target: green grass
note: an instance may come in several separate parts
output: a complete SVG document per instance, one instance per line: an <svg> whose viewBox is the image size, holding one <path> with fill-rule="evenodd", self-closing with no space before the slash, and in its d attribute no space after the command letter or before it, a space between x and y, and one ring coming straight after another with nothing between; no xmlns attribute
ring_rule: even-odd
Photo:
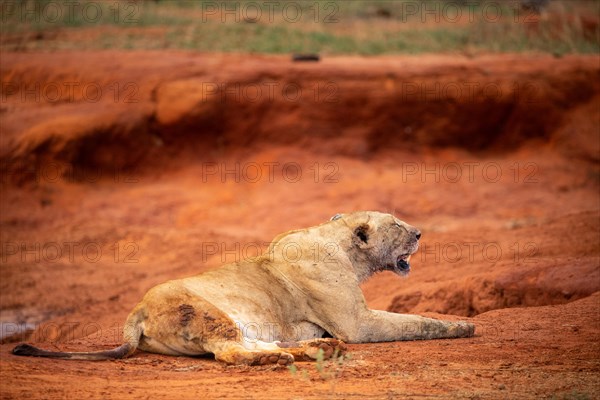
<svg viewBox="0 0 600 400"><path fill-rule="evenodd" d="M173 0L131 2L79 0L79 5L67 16L68 7L65 2L45 0L0 0L2 19L0 49L5 50L114 49L188 49L202 51L280 53L300 52L330 54L358 54L365 55L476 52L522 52L535 51L556 54L600 52L600 33L597 23L600 7L599 0L554 0L535 24L532 20L537 17L514 7L514 2L494 2L474 1L479 5L455 7L462 1L439 0L435 1L337 1L315 0L303 1L279 0L279 6L271 9L262 1L195 1ZM453 19L457 11L464 16L462 23ZM53 12L58 7L62 13L61 18L54 18ZM26 7L30 12L22 16L18 7ZM591 27L582 24L582 18L593 21ZM262 5L260 17L256 13L256 4ZM101 37L93 36L94 30L101 30Z"/></svg>

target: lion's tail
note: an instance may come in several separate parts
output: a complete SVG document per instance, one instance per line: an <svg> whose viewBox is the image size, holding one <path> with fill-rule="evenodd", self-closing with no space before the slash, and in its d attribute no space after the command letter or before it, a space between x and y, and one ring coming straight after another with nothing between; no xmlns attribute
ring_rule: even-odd
<svg viewBox="0 0 600 400"><path fill-rule="evenodd" d="M130 314L124 328L124 336L126 343L109 350L89 352L60 352L44 350L28 344L22 344L18 345L12 350L12 354L20 356L25 356L44 357L71 360L84 360L95 361L120 359L125 358L134 353L138 345L143 332L141 324L139 312Z"/></svg>
<svg viewBox="0 0 600 400"><path fill-rule="evenodd" d="M46 357L53 358L73 360L92 360L96 361L101 360L108 360L124 358L133 352L130 343L126 343L111 350L92 352L58 352L45 350L26 344L21 344L17 346L12 350L12 354L22 356Z"/></svg>

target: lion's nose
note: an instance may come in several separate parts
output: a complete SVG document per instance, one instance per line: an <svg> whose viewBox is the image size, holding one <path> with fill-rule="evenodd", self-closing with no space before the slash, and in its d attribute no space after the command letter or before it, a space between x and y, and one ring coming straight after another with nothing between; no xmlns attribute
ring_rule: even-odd
<svg viewBox="0 0 600 400"><path fill-rule="evenodd" d="M418 241L421 237L421 232L418 230L416 230L415 235L415 236Z"/></svg>

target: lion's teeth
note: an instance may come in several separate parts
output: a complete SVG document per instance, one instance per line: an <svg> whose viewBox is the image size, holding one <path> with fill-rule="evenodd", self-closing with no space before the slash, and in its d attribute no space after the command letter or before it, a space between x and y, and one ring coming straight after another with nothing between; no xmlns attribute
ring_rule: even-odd
<svg viewBox="0 0 600 400"><path fill-rule="evenodd" d="M411 255L409 255L406 259L407 262L409 262L411 257Z"/></svg>

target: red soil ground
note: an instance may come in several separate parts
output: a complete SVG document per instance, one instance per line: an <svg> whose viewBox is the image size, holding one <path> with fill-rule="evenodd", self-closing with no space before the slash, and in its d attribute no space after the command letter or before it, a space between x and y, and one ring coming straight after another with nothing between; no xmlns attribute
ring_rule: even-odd
<svg viewBox="0 0 600 400"><path fill-rule="evenodd" d="M3 343L0 347L0 398L364 398L596 398L600 396L600 90L598 57L509 55L468 58L444 56L360 58L339 56L316 63L293 63L285 57L144 52L3 53L0 69L2 84L0 159L2 163L0 305ZM266 249L267 242L282 231L319 224L336 213L362 209L388 211L423 230L421 250L412 260L413 273L405 279L384 272L362 287L369 304L375 308L471 320L478 328L473 339L350 345L352 358L319 374L314 363L298 363L298 372L268 367L228 367L208 358L169 357L137 352L131 359L94 363L15 357L9 351L21 339L48 348L75 350L112 347L120 343L120 327L129 311L149 288L168 279L189 276Z"/></svg>

